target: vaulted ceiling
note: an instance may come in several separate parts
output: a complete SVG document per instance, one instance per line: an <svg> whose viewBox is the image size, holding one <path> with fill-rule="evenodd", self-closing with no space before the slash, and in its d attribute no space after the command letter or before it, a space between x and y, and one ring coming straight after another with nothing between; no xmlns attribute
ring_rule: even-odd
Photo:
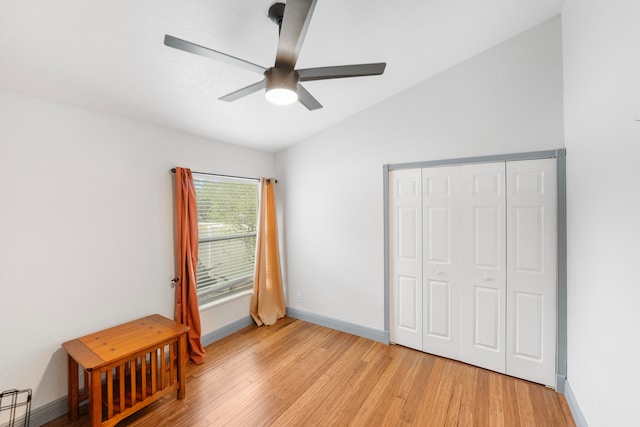
<svg viewBox="0 0 640 427"><path fill-rule="evenodd" d="M157 0L1 0L0 5L0 88L202 136L207 138L274 152L297 142L464 60L560 13L564 0L401 0L384 2L379 0L318 0L298 62L298 68L377 62L387 62L386 72L381 76L307 82L305 86L325 107L310 112L298 103L284 107L273 106L258 92L232 103L217 100L221 96L259 80L261 76L250 71L166 47L163 43L164 34L169 34L268 67L273 65L278 39L278 27L267 18L267 11L274 0L203 0L181 1Z"/></svg>

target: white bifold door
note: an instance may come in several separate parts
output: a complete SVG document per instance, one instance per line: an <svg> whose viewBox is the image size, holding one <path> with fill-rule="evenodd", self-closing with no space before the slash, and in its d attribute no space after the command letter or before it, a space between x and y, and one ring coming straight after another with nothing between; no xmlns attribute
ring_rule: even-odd
<svg viewBox="0 0 640 427"><path fill-rule="evenodd" d="M462 272L460 318L461 326L460 360L482 367L501 372L505 371L506 261L505 172L505 163L496 163L461 166L461 221L459 225L462 236L458 250L462 259Z"/></svg>
<svg viewBox="0 0 640 427"><path fill-rule="evenodd" d="M390 210L391 258L390 279L391 293L390 312L391 322L394 326L394 335L397 343L422 351L422 244L421 240L422 214L420 205L422 196L421 183L421 169L416 169L394 171L390 183Z"/></svg>
<svg viewBox="0 0 640 427"><path fill-rule="evenodd" d="M507 162L507 315L506 320L507 346L506 373L511 375L551 386L555 385L556 350L557 274L557 171L555 158L533 161Z"/></svg>
<svg viewBox="0 0 640 427"><path fill-rule="evenodd" d="M422 349L430 353L445 357L458 359L460 352L460 288L463 276L461 254L457 251L462 237L459 225L461 218L460 175L460 166L422 169L423 195L422 201L423 283L423 324Z"/></svg>
<svg viewBox="0 0 640 427"><path fill-rule="evenodd" d="M390 171L390 265L392 342L551 386L555 384L556 290L556 159L473 164Z"/></svg>

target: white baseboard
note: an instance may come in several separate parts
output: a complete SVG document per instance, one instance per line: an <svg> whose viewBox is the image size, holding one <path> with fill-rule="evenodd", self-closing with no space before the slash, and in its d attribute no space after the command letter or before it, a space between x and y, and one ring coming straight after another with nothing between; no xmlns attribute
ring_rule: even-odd
<svg viewBox="0 0 640 427"><path fill-rule="evenodd" d="M286 308L287 316L319 325L344 332L354 335L373 340L386 344L390 344L390 332L366 327L359 325L330 318L301 310L288 307Z"/></svg>
<svg viewBox="0 0 640 427"><path fill-rule="evenodd" d="M68 400L66 396L55 400L37 408L31 411L31 415L29 421L29 426L40 426L68 413Z"/></svg>
<svg viewBox="0 0 640 427"><path fill-rule="evenodd" d="M247 316L233 322L223 327L206 334L201 337L201 341L203 346L207 346L250 325L255 324L251 316L247 314Z"/></svg>
<svg viewBox="0 0 640 427"><path fill-rule="evenodd" d="M588 427L588 424L582 413L572 389L568 380L565 380L564 394L572 414L577 427Z"/></svg>

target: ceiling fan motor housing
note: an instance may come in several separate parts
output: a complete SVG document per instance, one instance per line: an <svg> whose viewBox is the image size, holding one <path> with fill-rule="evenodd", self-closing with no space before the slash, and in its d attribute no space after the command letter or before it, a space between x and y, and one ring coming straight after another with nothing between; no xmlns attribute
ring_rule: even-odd
<svg viewBox="0 0 640 427"><path fill-rule="evenodd" d="M273 67L266 70L264 74L266 82L265 86L267 92L273 89L286 89L297 93L298 87L299 75L297 71L283 68L277 68Z"/></svg>

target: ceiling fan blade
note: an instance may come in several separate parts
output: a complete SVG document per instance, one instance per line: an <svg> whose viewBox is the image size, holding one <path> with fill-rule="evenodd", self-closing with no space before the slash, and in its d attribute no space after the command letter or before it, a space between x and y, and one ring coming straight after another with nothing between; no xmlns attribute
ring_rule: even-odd
<svg viewBox="0 0 640 427"><path fill-rule="evenodd" d="M298 101L303 105L309 110L311 111L322 108L322 106L303 86L299 84L297 94L298 92Z"/></svg>
<svg viewBox="0 0 640 427"><path fill-rule="evenodd" d="M280 36L277 50L275 66L279 68L287 68L293 70L297 61L315 6L317 0L288 0L285 7L284 14L280 31Z"/></svg>
<svg viewBox="0 0 640 427"><path fill-rule="evenodd" d="M365 64L323 67L305 69L297 70L301 81L309 81L331 79L354 77L364 76L379 75L383 74L387 63L371 63L369 64Z"/></svg>
<svg viewBox="0 0 640 427"><path fill-rule="evenodd" d="M235 91L221 97L219 99L224 101L231 102L253 93L260 90L265 88L265 80L263 79L262 81L258 82Z"/></svg>
<svg viewBox="0 0 640 427"><path fill-rule="evenodd" d="M221 52L198 45L169 35L165 35L164 43L166 46L205 57L206 57L232 65L241 67L250 71L263 74L266 69L261 66L232 56Z"/></svg>

